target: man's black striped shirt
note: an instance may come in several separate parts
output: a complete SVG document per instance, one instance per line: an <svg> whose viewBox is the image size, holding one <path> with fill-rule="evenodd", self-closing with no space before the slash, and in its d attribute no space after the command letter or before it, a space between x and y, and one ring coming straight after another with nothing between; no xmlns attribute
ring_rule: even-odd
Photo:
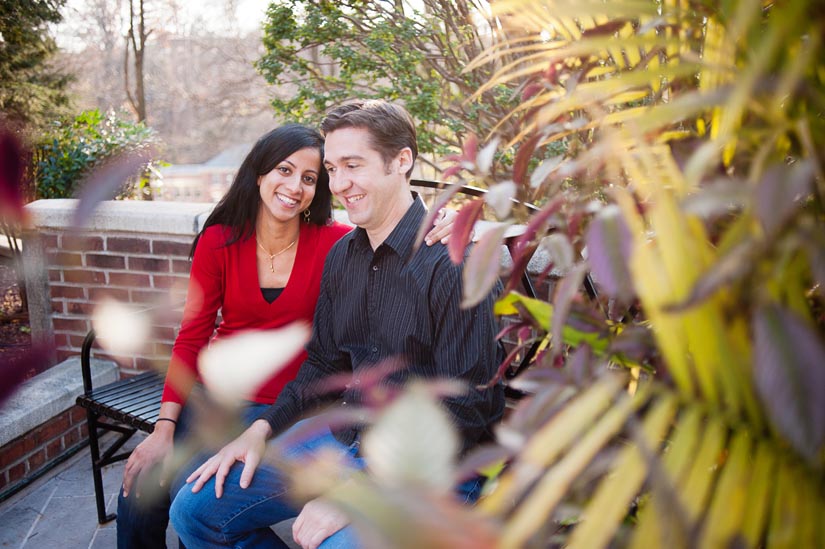
<svg viewBox="0 0 825 549"><path fill-rule="evenodd" d="M466 381L467 391L464 395L446 398L444 402L461 434L465 451L489 435L491 426L503 413L504 399L501 385L483 391L476 388L493 378L498 363L492 295L470 310L460 310L462 291L462 269L451 263L445 245L423 246L413 253L414 238L427 211L418 197L385 241L373 252L365 230L357 228L336 243L327 257L315 314L312 338L307 347L308 355L295 380L287 384L277 400L261 417L269 422L275 435L281 433L304 414L322 405L336 402L341 406L361 405L360 378L373 366L394 357L403 360L405 367L386 378L383 383L397 385L413 378L448 378ZM345 390L320 396L317 389L320 381L339 374L352 375ZM358 438L361 426L333 431L341 442L348 445Z"/></svg>

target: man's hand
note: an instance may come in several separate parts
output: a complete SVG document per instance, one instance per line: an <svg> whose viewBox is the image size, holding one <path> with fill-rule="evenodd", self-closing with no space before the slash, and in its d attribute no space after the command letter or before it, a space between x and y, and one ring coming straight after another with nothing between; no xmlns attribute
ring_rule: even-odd
<svg viewBox="0 0 825 549"><path fill-rule="evenodd" d="M133 487L139 488L138 480L142 473L149 471L152 467L161 462L171 455L173 447L174 425L168 422L158 422L153 433L137 446L128 459L125 467L122 486L123 486L123 496L127 498ZM138 488L137 494L139 498L140 493Z"/></svg>
<svg viewBox="0 0 825 549"><path fill-rule="evenodd" d="M293 524L292 530L294 540L304 549L316 549L323 541L349 524L349 520L346 515L332 505L316 498L305 505Z"/></svg>
<svg viewBox="0 0 825 549"><path fill-rule="evenodd" d="M217 499L223 495L223 485L226 477L232 465L237 461L244 463L239 484L244 489L248 487L261 460L265 451L267 439L271 433L270 425L264 420L256 420L248 429L232 442L227 445L193 472L186 480L187 483L195 481L191 491L197 493L211 477L215 475L215 493Z"/></svg>

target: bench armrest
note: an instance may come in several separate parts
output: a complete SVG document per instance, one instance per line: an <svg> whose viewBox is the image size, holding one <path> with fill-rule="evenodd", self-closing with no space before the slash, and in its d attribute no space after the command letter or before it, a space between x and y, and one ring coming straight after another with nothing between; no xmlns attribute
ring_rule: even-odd
<svg viewBox="0 0 825 549"><path fill-rule="evenodd" d="M95 333L92 328L87 334L82 344L81 351L81 366L84 394L88 395L92 392L93 388L90 363L91 353L91 348L95 340Z"/></svg>

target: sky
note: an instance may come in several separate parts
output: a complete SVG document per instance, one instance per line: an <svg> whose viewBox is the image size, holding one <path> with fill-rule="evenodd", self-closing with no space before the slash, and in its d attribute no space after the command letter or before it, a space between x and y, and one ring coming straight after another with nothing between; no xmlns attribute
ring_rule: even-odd
<svg viewBox="0 0 825 549"><path fill-rule="evenodd" d="M168 6L174 3L177 7L177 17L166 30L185 34L194 29L205 30L221 34L244 34L258 29L264 19L266 10L272 0L144 0L150 9L165 3L167 15L173 12ZM65 20L54 28L54 34L59 47L69 50L81 50L84 45L78 35L77 29L83 25L83 21L89 9L88 4L85 0L68 0L62 11ZM112 2L119 2L124 15L128 13L128 0L108 0ZM233 6L231 18L227 13L227 5ZM122 29L124 35L128 26Z"/></svg>

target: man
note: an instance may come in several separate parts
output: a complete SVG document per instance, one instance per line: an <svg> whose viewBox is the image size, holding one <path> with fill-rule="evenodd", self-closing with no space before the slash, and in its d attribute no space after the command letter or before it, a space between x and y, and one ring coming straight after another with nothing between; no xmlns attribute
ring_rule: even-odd
<svg viewBox="0 0 825 549"><path fill-rule="evenodd" d="M358 227L339 241L330 251L324 270L312 338L307 348L308 357L294 381L287 385L274 404L238 438L191 475L192 489L184 487L177 495L170 515L183 543L192 547L271 547L285 546L267 526L298 515L293 527L294 539L305 548L354 543L346 516L320 500L313 500L300 509L293 509L287 493L288 483L282 474L267 466L258 469L268 438L279 435L305 413L324 402L317 392L318 381L343 373L353 375L349 388L331 397L341 406L359 405L358 378L375 365L391 357L402 357L408 366L388 377L387 384L399 384L413 378L449 377L465 381L469 392L443 401L459 431L465 451L490 435L490 428L502 415L504 403L502 387L477 390L493 377L497 363L491 296L473 309L461 311L461 268L452 265L444 246L413 248L416 233L426 213L422 202L411 195L409 181L417 154L415 129L409 114L401 107L381 101L349 103L330 112L320 127L326 136L324 164L330 176L330 188ZM307 452L322 446L337 448L357 463L361 426L337 430L312 442Z"/></svg>

